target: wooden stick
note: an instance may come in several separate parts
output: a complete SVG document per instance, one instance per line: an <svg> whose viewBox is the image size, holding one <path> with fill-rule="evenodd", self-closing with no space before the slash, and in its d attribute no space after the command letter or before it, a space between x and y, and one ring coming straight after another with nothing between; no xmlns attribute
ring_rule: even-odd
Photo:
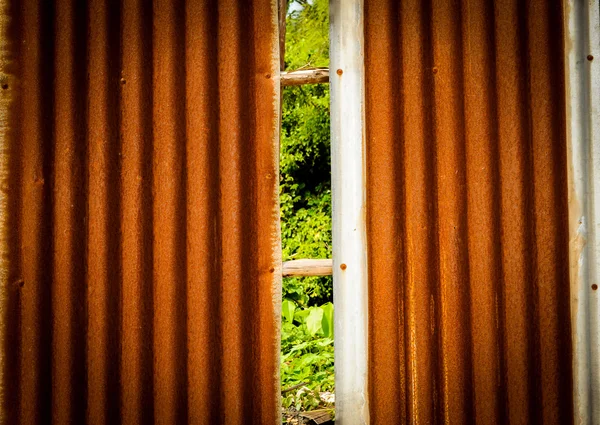
<svg viewBox="0 0 600 425"><path fill-rule="evenodd" d="M320 69L309 69L286 72L282 72L280 78L282 86L294 86L307 84L328 83L329 81L329 70L322 68Z"/></svg>
<svg viewBox="0 0 600 425"><path fill-rule="evenodd" d="M293 390L301 387L308 384L306 383L308 382L302 382L300 383L282 390L282 394L285 393L289 392Z"/></svg>
<svg viewBox="0 0 600 425"><path fill-rule="evenodd" d="M321 409L319 410L315 410L307 412L299 412L299 415L303 418L309 419L310 423L314 423L318 425L320 424L324 424L328 423L334 419L331 414L333 409Z"/></svg>
<svg viewBox="0 0 600 425"><path fill-rule="evenodd" d="M299 260L288 261L283 263L282 274L284 277L289 276L327 276L332 275L332 259L301 259Z"/></svg>

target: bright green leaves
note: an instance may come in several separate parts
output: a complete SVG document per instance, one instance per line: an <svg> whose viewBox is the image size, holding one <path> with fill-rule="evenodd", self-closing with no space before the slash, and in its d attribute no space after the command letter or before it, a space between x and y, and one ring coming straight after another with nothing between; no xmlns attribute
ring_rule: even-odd
<svg viewBox="0 0 600 425"><path fill-rule="evenodd" d="M303 0L294 2L301 6L294 11L289 13L286 22L286 48L285 57L286 69L294 70L304 66L321 67L327 67L329 64L329 43L328 39L329 27L329 5L327 0L314 0L310 2ZM293 1L289 1L290 6Z"/></svg>
<svg viewBox="0 0 600 425"><path fill-rule="evenodd" d="M304 310L299 310L295 313L295 317L294 318L300 325L306 323L306 319L310 312L310 309L302 309Z"/></svg>
<svg viewBox="0 0 600 425"><path fill-rule="evenodd" d="M334 334L333 309L333 303L328 303L320 307L323 311L322 326L322 331L325 337L333 338Z"/></svg>
<svg viewBox="0 0 600 425"><path fill-rule="evenodd" d="M282 388L288 388L301 383L304 390L293 391L285 394L283 404L286 409L293 405L296 410L309 410L323 406L318 396L318 392L334 391L334 380L333 369L334 365L333 334L333 305L329 303L319 307L300 308L294 301L285 298L282 305L282 315L284 319L282 323L281 340L281 364ZM293 316L293 320L288 320Z"/></svg>
<svg viewBox="0 0 600 425"><path fill-rule="evenodd" d="M305 326L308 334L312 337L317 335L329 338L333 338L333 303L327 303L321 306L316 306L305 308L301 308L292 300L285 298L282 303L282 316L285 323L296 323L297 326Z"/></svg>
<svg viewBox="0 0 600 425"><path fill-rule="evenodd" d="M289 323L293 321L294 317L294 313L296 308L296 304L292 301L288 299L284 299L282 303L282 316L285 321Z"/></svg>
<svg viewBox="0 0 600 425"><path fill-rule="evenodd" d="M280 201L283 261L305 258L331 258L331 199L329 87L325 84L290 87L284 88L280 159ZM288 3L293 11L288 14L286 25L286 70L293 70L303 67L326 67L329 63L329 25L327 0L296 1ZM295 300L302 306L316 306L332 300L332 277L310 277L306 278L286 278L283 282L283 296Z"/></svg>
<svg viewBox="0 0 600 425"><path fill-rule="evenodd" d="M329 88L327 83L284 88L283 98L280 146L280 201L283 261L306 258L331 258L331 188ZM281 333L281 384L284 389L300 384L298 389L283 394L283 405L286 409L293 407L297 411L331 406L319 399L319 392L334 391L334 375L332 277L283 278L282 328ZM329 63L329 33L328 0L290 0L286 25L286 49L285 56L286 70L315 67L327 67Z"/></svg>
<svg viewBox="0 0 600 425"><path fill-rule="evenodd" d="M320 307L311 307L309 314L306 319L306 325L310 335L313 336L322 331L322 327L323 311Z"/></svg>
<svg viewBox="0 0 600 425"><path fill-rule="evenodd" d="M305 258L331 258L332 237L331 232L331 195L329 149L329 92L325 91L317 97L319 108L307 107L302 100L298 100L301 106L292 106L286 105L282 127L282 138L280 164L280 201L283 261ZM285 278L283 284L283 296L292 297L303 305L318 305L332 300L332 277L310 277L301 279L295 278ZM285 102L292 101L287 90L284 96ZM302 90L318 90L302 86ZM307 299L302 301L302 295L306 295Z"/></svg>

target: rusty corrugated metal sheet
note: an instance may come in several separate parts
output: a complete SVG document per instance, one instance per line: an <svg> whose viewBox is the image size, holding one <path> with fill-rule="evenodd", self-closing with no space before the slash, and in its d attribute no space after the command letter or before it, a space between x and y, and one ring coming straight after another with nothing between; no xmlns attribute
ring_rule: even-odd
<svg viewBox="0 0 600 425"><path fill-rule="evenodd" d="M547 423L566 424L573 421L569 295L562 12L560 2L542 0L396 1L365 0L365 14L367 186L370 290L369 412L373 423Z"/></svg>
<svg viewBox="0 0 600 425"><path fill-rule="evenodd" d="M10 87L2 91L2 102L9 101L5 142L8 152L7 178L3 184L7 203L7 249L8 273L5 289L2 382L5 423L181 423L275 423L279 420L278 323L280 292L280 255L278 215L278 125L279 107L277 7L275 0L121 0L11 0L3 9L8 49L3 49L2 70Z"/></svg>

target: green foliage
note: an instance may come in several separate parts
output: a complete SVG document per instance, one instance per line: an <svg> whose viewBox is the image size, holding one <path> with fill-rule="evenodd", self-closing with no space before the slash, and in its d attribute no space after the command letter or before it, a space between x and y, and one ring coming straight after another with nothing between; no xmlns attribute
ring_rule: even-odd
<svg viewBox="0 0 600 425"><path fill-rule="evenodd" d="M323 404L319 396L320 392L333 391L334 385L333 369L334 365L333 336L333 305L329 303L321 307L311 307L303 309L294 308L293 320L288 320L291 309L289 305L290 300L284 300L282 316L286 317L282 324L281 345L282 343L281 362L282 388L289 388L302 383L303 390L286 392L283 399L283 407L287 409L292 406L297 410L311 410Z"/></svg>
<svg viewBox="0 0 600 425"><path fill-rule="evenodd" d="M292 301L288 299L284 299L282 303L282 317L284 321L289 323L293 322L295 309L296 309L296 304Z"/></svg>
<svg viewBox="0 0 600 425"><path fill-rule="evenodd" d="M320 307L323 309L322 328L322 332L326 337L333 338L334 334L333 309L333 303L327 303Z"/></svg>
<svg viewBox="0 0 600 425"><path fill-rule="evenodd" d="M329 7L328 0L295 0L288 2L288 10L294 9L289 12L286 22L286 48L285 57L286 69L294 70L307 65L314 67L327 67L329 63Z"/></svg>
<svg viewBox="0 0 600 425"><path fill-rule="evenodd" d="M284 261L299 258L331 258L331 202L329 91L327 84L285 87L283 98L280 169L280 191L283 256ZM288 15L286 35L286 64L288 71L306 67L318 67L327 66L329 62L328 23L328 0L308 1L296 1L296 9ZM284 278L283 294L303 306L319 305L332 300L332 277Z"/></svg>
<svg viewBox="0 0 600 425"><path fill-rule="evenodd" d="M331 258L331 198L329 88L327 84L285 87L283 96L280 169L280 193L283 261L305 258ZM332 281L331 277L284 278L283 289L281 347L281 383L283 390L300 384L300 388L283 393L283 408L299 411L325 407L319 392L334 391L334 375ZM312 67L327 67L329 63L328 18L328 0L296 0L289 10L286 26L286 69L291 70Z"/></svg>

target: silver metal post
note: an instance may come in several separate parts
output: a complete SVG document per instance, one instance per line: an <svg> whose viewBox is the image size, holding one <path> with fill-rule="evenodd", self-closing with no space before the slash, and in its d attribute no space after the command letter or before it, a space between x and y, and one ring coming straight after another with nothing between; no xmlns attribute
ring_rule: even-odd
<svg viewBox="0 0 600 425"><path fill-rule="evenodd" d="M331 138L333 233L333 266L335 321L336 424L344 425L365 424L369 422L367 388L368 316L368 289L366 223L365 211L366 205L365 141L364 132L364 57L363 0L330 0L330 76L331 98Z"/></svg>

